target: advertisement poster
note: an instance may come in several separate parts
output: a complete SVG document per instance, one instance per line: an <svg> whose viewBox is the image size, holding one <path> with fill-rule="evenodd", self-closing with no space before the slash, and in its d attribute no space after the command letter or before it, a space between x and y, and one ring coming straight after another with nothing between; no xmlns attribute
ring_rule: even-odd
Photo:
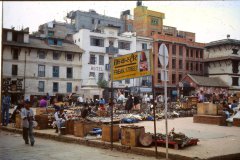
<svg viewBox="0 0 240 160"><path fill-rule="evenodd" d="M112 72L113 76L112 77L113 81L114 81L133 78L145 76L152 75L152 54L150 50L144 50L146 51L141 51L114 58L112 62Z"/></svg>

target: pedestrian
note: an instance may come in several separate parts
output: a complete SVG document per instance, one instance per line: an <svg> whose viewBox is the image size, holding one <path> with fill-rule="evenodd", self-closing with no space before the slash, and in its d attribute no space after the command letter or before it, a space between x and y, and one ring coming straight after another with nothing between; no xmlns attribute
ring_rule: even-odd
<svg viewBox="0 0 240 160"><path fill-rule="evenodd" d="M40 99L39 105L40 107L45 108L47 107L47 103L46 96L42 96L41 101Z"/></svg>
<svg viewBox="0 0 240 160"><path fill-rule="evenodd" d="M133 107L133 100L132 95L129 95L129 96L126 102L125 109L125 111L126 109L129 114L130 112L130 111Z"/></svg>
<svg viewBox="0 0 240 160"><path fill-rule="evenodd" d="M56 129L56 133L58 133L58 135L61 135L61 127L64 127L65 125L65 121L66 123L67 118L66 114L64 112L64 108L60 108L60 110L56 112L55 112L54 116L56 121L55 122L57 128Z"/></svg>
<svg viewBox="0 0 240 160"><path fill-rule="evenodd" d="M202 90L201 89L199 96L198 94L198 99L199 103L203 103L205 98L204 99L204 94Z"/></svg>
<svg viewBox="0 0 240 160"><path fill-rule="evenodd" d="M7 126L9 122L9 111L11 104L11 98L7 92L3 97L2 106L2 126Z"/></svg>
<svg viewBox="0 0 240 160"><path fill-rule="evenodd" d="M140 111L140 101L138 96L134 96L134 110Z"/></svg>
<svg viewBox="0 0 240 160"><path fill-rule="evenodd" d="M35 140L34 141L33 129L33 125L34 115L33 110L29 107L31 107L31 105L29 101L30 100L26 100L24 106L24 108L22 108L21 113L22 122L23 132L22 131L23 135L23 138L25 142L25 144L29 144L29 138L30 140L31 146L34 146Z"/></svg>

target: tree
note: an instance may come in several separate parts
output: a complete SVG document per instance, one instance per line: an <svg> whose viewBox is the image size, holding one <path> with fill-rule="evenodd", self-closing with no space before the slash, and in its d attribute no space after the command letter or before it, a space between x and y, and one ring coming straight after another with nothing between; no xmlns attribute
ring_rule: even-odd
<svg viewBox="0 0 240 160"><path fill-rule="evenodd" d="M99 79L97 83L98 87L103 88L107 87L108 86L108 82L104 79L100 79L100 81Z"/></svg>

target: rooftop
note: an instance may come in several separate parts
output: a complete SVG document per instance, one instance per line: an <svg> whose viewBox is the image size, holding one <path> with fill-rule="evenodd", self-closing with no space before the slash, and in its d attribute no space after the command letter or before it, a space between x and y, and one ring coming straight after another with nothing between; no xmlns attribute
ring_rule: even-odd
<svg viewBox="0 0 240 160"><path fill-rule="evenodd" d="M187 74L187 76L188 76L197 84L201 86L216 87L230 87L227 84L218 77L209 77L199 76Z"/></svg>
<svg viewBox="0 0 240 160"><path fill-rule="evenodd" d="M240 47L240 40L232 39L223 39L221 40L215 41L209 42L211 43L206 44L205 48L210 48L221 45L225 45L229 44L234 45L239 45Z"/></svg>

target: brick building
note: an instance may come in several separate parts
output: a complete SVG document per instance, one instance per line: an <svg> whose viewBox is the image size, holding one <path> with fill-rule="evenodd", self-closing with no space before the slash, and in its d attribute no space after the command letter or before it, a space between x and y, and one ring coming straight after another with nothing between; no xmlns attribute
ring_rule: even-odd
<svg viewBox="0 0 240 160"><path fill-rule="evenodd" d="M158 58L158 51L161 44L165 43L168 49L169 55L169 62L167 67L169 76L168 87L168 96L176 96L177 90L178 85L182 78L187 74L204 75L204 65L203 61L204 55L204 44L195 42L195 33L177 30L175 27L167 26L163 26L164 13L148 10L146 6L142 6L139 2L137 6L134 10L134 31L139 35L143 36L152 37L153 39L154 66L154 82L156 94L163 94L164 92L163 82L161 80L161 76L160 72L162 68Z"/></svg>

